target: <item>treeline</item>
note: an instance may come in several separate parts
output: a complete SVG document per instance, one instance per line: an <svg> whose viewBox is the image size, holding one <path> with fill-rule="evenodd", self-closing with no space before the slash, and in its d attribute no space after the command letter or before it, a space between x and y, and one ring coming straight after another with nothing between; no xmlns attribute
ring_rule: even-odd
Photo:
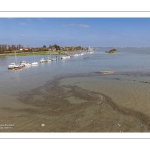
<svg viewBox="0 0 150 150"><path fill-rule="evenodd" d="M11 44L13 45L1 44L0 45L0 54L9 53L13 53L14 51L18 53L20 52L24 52L35 51L33 52L37 51L35 52L42 51L57 51L61 50L66 51L75 50L79 50L84 49L80 46L70 46L60 47L60 46L56 44L52 45L48 45L50 46L46 47L46 45L45 45L41 47L25 47L22 45L21 44L17 45Z"/></svg>
<svg viewBox="0 0 150 150"><path fill-rule="evenodd" d="M0 53L15 52L13 51L23 49L23 45L19 44L20 45L13 45L15 44L10 45L4 44L0 44Z"/></svg>

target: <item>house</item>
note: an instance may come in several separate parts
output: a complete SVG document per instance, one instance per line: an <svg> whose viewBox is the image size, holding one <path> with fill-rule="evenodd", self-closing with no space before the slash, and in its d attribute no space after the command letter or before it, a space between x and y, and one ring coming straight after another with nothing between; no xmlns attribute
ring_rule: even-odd
<svg viewBox="0 0 150 150"><path fill-rule="evenodd" d="M56 48L55 47L51 47L47 50L52 51L56 51Z"/></svg>
<svg viewBox="0 0 150 150"><path fill-rule="evenodd" d="M26 48L23 48L23 51L28 51L30 49Z"/></svg>

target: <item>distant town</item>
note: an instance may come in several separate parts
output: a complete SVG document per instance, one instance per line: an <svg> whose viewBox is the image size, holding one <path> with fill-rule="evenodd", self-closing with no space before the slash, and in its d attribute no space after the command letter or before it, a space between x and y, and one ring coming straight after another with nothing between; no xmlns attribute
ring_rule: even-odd
<svg viewBox="0 0 150 150"><path fill-rule="evenodd" d="M45 45L44 45L41 47L25 47L22 45L21 44L17 45L11 44L13 45L1 44L0 45L0 54L4 54L16 52L16 53L29 52L35 52L50 51L70 51L79 50L83 50L84 48L80 46L67 46L63 47L56 45L58 44L50 45L48 47Z"/></svg>

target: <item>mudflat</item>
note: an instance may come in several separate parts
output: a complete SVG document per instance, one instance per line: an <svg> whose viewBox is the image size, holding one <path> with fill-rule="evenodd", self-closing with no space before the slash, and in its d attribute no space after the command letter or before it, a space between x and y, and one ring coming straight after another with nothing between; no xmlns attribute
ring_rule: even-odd
<svg viewBox="0 0 150 150"><path fill-rule="evenodd" d="M93 73L95 74L81 75L76 75L60 76L56 77L48 82L44 85L26 92L23 92L18 95L18 101L22 103L23 105L30 106L29 108L14 108L4 107L2 108L5 113L1 119L1 124L5 123L9 124L1 127L1 132L150 132L150 117L149 113L143 110L138 108L134 108L134 104L139 102L131 98L130 102L127 106L127 102L121 100L114 99L114 97L109 94L109 88L113 88L115 92L115 86L111 86L112 82L117 83L121 84L121 79L119 79L117 74L113 75L105 75L102 73ZM93 90L88 89L86 85L82 86L82 80L85 79L91 79L99 78L106 78L108 82L104 82L110 87L105 87L106 92L93 88ZM104 87L103 79L99 83L98 87ZM137 83L149 85L148 83L141 80ZM127 73L126 72L125 76L135 76L135 74ZM78 81L79 77L83 79ZM131 82L135 82L134 78ZM13 123L13 126L8 125ZM74 81L74 84L70 83ZM116 91L117 89L117 84L116 85ZM107 79L111 79L110 81Z"/></svg>

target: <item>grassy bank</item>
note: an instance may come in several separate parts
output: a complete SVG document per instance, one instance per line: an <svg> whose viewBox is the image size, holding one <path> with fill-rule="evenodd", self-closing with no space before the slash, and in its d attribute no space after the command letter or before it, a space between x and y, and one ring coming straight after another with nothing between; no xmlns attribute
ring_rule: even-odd
<svg viewBox="0 0 150 150"><path fill-rule="evenodd" d="M53 52L49 52L45 51L47 52L41 51L43 52L28 52L16 53L17 56L25 56L38 55L62 55L66 53L63 51L55 52L51 51ZM4 54L0 54L0 56L14 56L14 53L6 53Z"/></svg>

